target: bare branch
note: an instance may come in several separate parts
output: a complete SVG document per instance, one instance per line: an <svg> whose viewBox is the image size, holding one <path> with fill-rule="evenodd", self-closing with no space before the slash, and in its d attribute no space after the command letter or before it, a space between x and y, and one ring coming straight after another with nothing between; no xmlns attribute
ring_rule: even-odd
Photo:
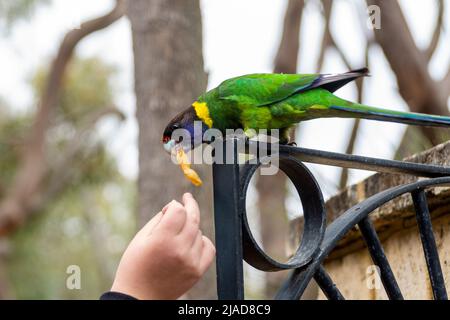
<svg viewBox="0 0 450 320"><path fill-rule="evenodd" d="M417 48L398 1L366 0L369 5L375 5L379 6L383 15L382 20L382 28L378 30L374 30L375 39L380 45L391 67L397 78L400 93L405 101L407 101L411 110L415 112L431 113L443 115L448 113L447 109L440 100L439 88L428 73L428 63L423 53Z"/></svg>
<svg viewBox="0 0 450 320"><path fill-rule="evenodd" d="M325 26L323 40L322 49L319 58L318 66L322 67L325 52L327 47L334 47L338 53L340 57L346 66L349 70L353 69L351 64L344 52L337 43L334 38L330 29L330 22L332 10L332 0L322 0L324 10Z"/></svg>
<svg viewBox="0 0 450 320"><path fill-rule="evenodd" d="M49 125L53 110L56 108L63 78L68 63L73 54L75 48L81 40L92 33L105 28L123 16L125 9L125 0L118 0L115 7L107 14L101 17L93 19L81 24L80 28L72 30L66 34L60 46L56 57L52 63L46 86L40 101L34 122L23 152L16 176L8 193L0 203L0 235L4 235L14 229L26 219L28 209L33 206L34 197L40 186L48 168L47 168L45 156L46 141L45 136Z"/></svg>
<svg viewBox="0 0 450 320"><path fill-rule="evenodd" d="M443 0L439 0L437 1L438 5L438 14L436 24L430 43L428 47L425 51L424 53L428 61L430 61L439 43L440 35L441 37L441 32L443 27L444 7L444 2Z"/></svg>
<svg viewBox="0 0 450 320"><path fill-rule="evenodd" d="M444 78L441 83L441 86L443 91L447 97L450 95L450 66L446 76Z"/></svg>
<svg viewBox="0 0 450 320"><path fill-rule="evenodd" d="M329 28L330 30L330 23L332 8L332 0L323 0L322 3L323 7L324 25L324 31L320 50L317 61L317 65L316 69L319 73L322 68L326 51L329 47L331 44L330 33Z"/></svg>
<svg viewBox="0 0 450 320"><path fill-rule="evenodd" d="M285 15L282 36L276 57L274 63L274 73L295 73L297 69L297 58L299 50L299 40L301 20L304 7L304 0L289 0Z"/></svg>
<svg viewBox="0 0 450 320"><path fill-rule="evenodd" d="M449 89L443 87L437 82L433 80L428 70L428 61L424 53L420 50L416 46L412 35L398 1L366 0L369 5L376 5L380 7L382 15L382 29L374 29L374 35L377 42L381 47L392 69L396 76L399 92L408 105L411 111L422 113L429 113L441 115L448 115L447 101ZM442 142L442 135L438 129L427 127L421 127L420 129L423 134L433 145ZM410 130L407 130L401 144L408 143L408 135Z"/></svg>
<svg viewBox="0 0 450 320"><path fill-rule="evenodd" d="M331 32L329 32L329 36L331 45L333 46L338 53L344 63L349 70L353 69L352 68L351 64L347 57L346 56L343 51L334 39L334 37L332 36Z"/></svg>

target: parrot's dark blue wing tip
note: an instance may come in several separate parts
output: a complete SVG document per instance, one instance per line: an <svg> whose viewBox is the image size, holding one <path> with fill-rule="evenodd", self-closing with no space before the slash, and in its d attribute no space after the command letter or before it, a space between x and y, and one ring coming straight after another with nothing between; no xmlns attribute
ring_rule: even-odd
<svg viewBox="0 0 450 320"><path fill-rule="evenodd" d="M368 68L367 67L363 67L363 68L352 70L347 72L346 74L350 74L350 73L354 74L358 74L362 76L366 76L370 75L370 72Z"/></svg>
<svg viewBox="0 0 450 320"><path fill-rule="evenodd" d="M352 70L344 73L336 74L324 74L317 78L311 85L308 89L318 88L322 88L332 93L348 83L358 78L370 75L369 74L369 69L366 67L358 69Z"/></svg>

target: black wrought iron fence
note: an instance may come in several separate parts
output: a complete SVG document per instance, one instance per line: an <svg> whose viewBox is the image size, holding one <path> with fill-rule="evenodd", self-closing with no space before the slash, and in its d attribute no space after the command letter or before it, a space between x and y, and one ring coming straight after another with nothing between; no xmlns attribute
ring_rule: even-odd
<svg viewBox="0 0 450 320"><path fill-rule="evenodd" d="M389 299L404 299L377 234L369 216L375 209L396 198L409 193L412 198L433 294L435 299L448 299L432 227L425 189L443 185L450 185L450 167L380 159L287 146L279 146L279 152L271 154L270 145L266 146L270 157L278 157L279 167L293 183L301 199L304 215L304 229L299 247L293 256L285 263L276 261L266 254L254 238L248 223L245 204L248 186L252 177L261 163L239 165L237 161L237 140L229 140L224 143L232 143L235 162L230 164L213 164L215 226L217 257L217 290L219 299L244 299L243 260L261 271L272 272L289 269L291 273L281 286L275 299L299 299L313 277L328 299L345 299L323 266L324 261L340 241L353 227L358 226L374 264L379 267L381 280ZM429 178L412 183L396 186L378 193L352 207L326 227L326 212L321 190L313 175L302 162L305 162L396 174L406 174Z"/></svg>

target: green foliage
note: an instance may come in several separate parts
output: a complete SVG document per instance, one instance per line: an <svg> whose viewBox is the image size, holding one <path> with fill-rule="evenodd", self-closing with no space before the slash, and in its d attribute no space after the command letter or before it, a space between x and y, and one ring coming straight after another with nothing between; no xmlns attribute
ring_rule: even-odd
<svg viewBox="0 0 450 320"><path fill-rule="evenodd" d="M46 4L50 3L50 0L0 0L0 26L3 26L8 31L14 23L21 19L25 19L31 17L31 16L39 5Z"/></svg>

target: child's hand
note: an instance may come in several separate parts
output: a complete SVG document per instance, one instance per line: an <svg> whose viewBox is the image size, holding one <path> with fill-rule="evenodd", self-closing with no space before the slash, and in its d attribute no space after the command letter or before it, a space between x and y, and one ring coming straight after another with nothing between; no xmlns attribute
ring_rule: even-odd
<svg viewBox="0 0 450 320"><path fill-rule="evenodd" d="M214 259L215 249L211 241L203 235L199 228L200 216L198 205L191 194L187 193L183 195L183 205L174 200L167 205L139 231L127 248L120 262L111 291L124 293L140 299L177 299L192 287L206 271Z"/></svg>

